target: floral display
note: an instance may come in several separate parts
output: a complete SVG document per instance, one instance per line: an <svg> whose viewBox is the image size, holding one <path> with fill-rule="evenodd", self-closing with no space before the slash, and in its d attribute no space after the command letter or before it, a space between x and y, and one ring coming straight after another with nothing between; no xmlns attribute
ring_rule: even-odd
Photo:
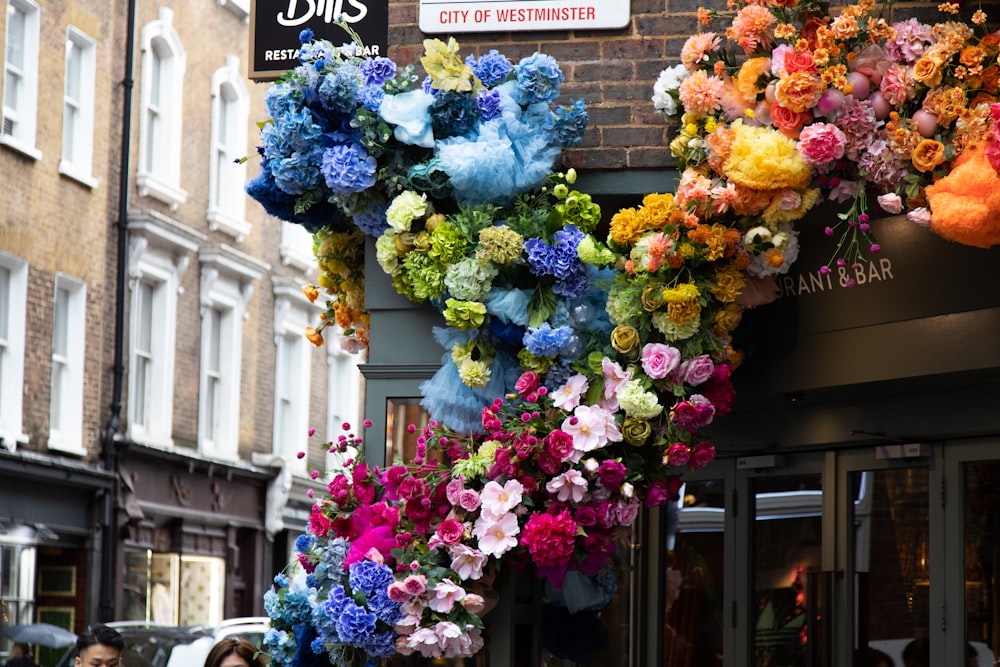
<svg viewBox="0 0 1000 667"><path fill-rule="evenodd" d="M676 494L684 468L705 466L713 459L705 450L673 451L669 467L656 449L640 447L619 425L611 408L580 403L573 391L550 392L530 370L517 378L518 391L481 409L482 437L457 433L432 421L418 436L415 460L378 469L358 458L328 483L327 492L313 507L307 533L296 541L298 576L279 575L264 604L273 623L264 640L275 664L305 665L318 664L348 665L396 654L430 657L471 656L483 647L483 617L497 599L496 581L504 566L532 570L547 582L551 596L573 613L603 609L615 594L617 544L627 535L642 505L657 506ZM359 451L363 444L352 434L344 434L330 450Z"/></svg>
<svg viewBox="0 0 1000 667"><path fill-rule="evenodd" d="M654 106L666 115L680 118L680 130L670 147L684 170L679 195L683 207L703 220L735 219L753 258L747 271L755 277L785 270L797 254L795 222L822 199L850 205L825 232L838 240L830 262L820 269L824 272L838 271L850 287L847 267L880 250L869 219L872 206L891 215L906 211L910 219L954 241L987 248L999 241L994 204L972 193L987 192L996 175L985 160L1000 79L1000 37L984 28L987 18L981 9L971 15L971 25L955 19L959 4L942 3L945 20L931 26L914 18L892 22L887 5L865 0L832 14L824 3L808 0L801 2L731 2L729 12L698 11L702 25L717 30L691 36L681 49L681 63L663 71L654 88Z"/></svg>
<svg viewBox="0 0 1000 667"><path fill-rule="evenodd" d="M529 571L544 581L546 600L572 612L597 613L613 599L619 570L618 545L627 540L640 510L676 499L684 471L706 467L716 456L705 430L734 407L733 375L742 360L732 336L745 310L773 299L775 279L797 262L801 221L824 201L837 208L837 222L827 227L832 257L819 270L852 287L851 269L879 250L874 213L901 214L952 241L986 248L1000 242L999 36L981 30L986 15L929 25L914 19L893 21L887 7L865 0L832 13L819 0L732 1L725 12L699 10L706 31L686 40L678 63L664 70L653 87L653 106L679 125L670 146L681 170L675 191L647 194L640 204L605 216L590 196L576 188L576 172L557 169L560 149L580 143L589 119L582 100L556 107L563 74L553 57L537 53L514 64L497 51L462 58L456 41L427 40L419 71L302 35L301 63L266 94L270 120L261 127L261 171L247 189L270 213L312 230L320 284L304 288L310 300L327 291L326 314L306 335L320 345L331 322L344 332L342 345L357 350L369 342L362 269L366 241L399 294L440 310L443 323L433 334L444 350L440 370L420 388L431 423L417 435L415 459L372 467L361 458L362 439L347 433L329 448L351 458L316 499L306 534L297 540L295 568L278 576L265 604L273 623L264 641L276 665L370 665L394 654L449 658L473 655L484 646L485 620L508 570Z"/></svg>

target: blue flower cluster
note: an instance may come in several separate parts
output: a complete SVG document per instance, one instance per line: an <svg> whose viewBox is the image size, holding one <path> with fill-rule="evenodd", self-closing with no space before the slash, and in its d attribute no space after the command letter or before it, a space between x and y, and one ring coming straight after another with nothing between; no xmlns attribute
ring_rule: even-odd
<svg viewBox="0 0 1000 667"><path fill-rule="evenodd" d="M363 650L371 656L388 657L394 650L396 634L392 628L403 616L399 603L388 598L387 589L393 578L391 569L387 566L364 560L351 564L348 584L350 591L343 585L337 585L330 589L327 599L312 610L312 623L317 633L316 643L329 652L338 645L344 645Z"/></svg>
<svg viewBox="0 0 1000 667"><path fill-rule="evenodd" d="M466 57L465 61L470 67L475 75L485 87L491 88L505 80L512 70L512 66L506 57L494 49L478 58L470 55Z"/></svg>
<svg viewBox="0 0 1000 667"><path fill-rule="evenodd" d="M554 276L553 291L556 295L571 299L580 296L587 287L589 271L586 265L578 258L577 247L585 235L575 226L569 225L555 233L551 246L539 238L532 238L525 242L527 261L533 274L537 276Z"/></svg>
<svg viewBox="0 0 1000 667"><path fill-rule="evenodd" d="M567 326L552 327L548 322L544 322L538 327L529 327L524 335L522 342L531 354L537 357L557 357L571 341L574 334L573 329Z"/></svg>

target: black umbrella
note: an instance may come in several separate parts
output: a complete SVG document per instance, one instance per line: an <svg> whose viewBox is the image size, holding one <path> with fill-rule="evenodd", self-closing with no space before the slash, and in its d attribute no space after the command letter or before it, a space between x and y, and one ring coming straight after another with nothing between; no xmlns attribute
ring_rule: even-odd
<svg viewBox="0 0 1000 667"><path fill-rule="evenodd" d="M35 623L12 625L3 632L12 642L51 647L64 647L75 643L77 635L69 630L47 623Z"/></svg>

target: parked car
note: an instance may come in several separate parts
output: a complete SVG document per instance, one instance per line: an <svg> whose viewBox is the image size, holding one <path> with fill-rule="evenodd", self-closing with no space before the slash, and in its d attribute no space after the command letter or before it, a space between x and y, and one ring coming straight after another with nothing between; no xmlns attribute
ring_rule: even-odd
<svg viewBox="0 0 1000 667"><path fill-rule="evenodd" d="M214 644L223 638L234 637L245 639L256 647L260 647L269 622L268 617L245 617L226 620L217 626L177 626L147 623L140 621L111 622L107 624L122 634L127 645L123 655L123 664L129 667L200 667ZM72 667L77 652L74 645L62 657L55 667Z"/></svg>

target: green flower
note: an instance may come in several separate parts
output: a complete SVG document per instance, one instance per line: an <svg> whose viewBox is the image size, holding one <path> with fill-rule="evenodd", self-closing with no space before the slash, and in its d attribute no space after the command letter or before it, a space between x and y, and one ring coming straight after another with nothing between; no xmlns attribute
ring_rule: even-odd
<svg viewBox="0 0 1000 667"><path fill-rule="evenodd" d="M395 233L388 231L378 238L375 243L376 251L376 258L379 264L387 274L392 275L397 271L399 265L395 242Z"/></svg>
<svg viewBox="0 0 1000 667"><path fill-rule="evenodd" d="M525 348L521 348L518 353L518 358L522 369L526 371L532 371L541 375L547 372L552 363L551 359L544 357L537 357L530 352Z"/></svg>
<svg viewBox="0 0 1000 667"><path fill-rule="evenodd" d="M650 424L645 419L627 418L624 423L621 430L624 440L629 444L636 447L644 445L652 434L652 430Z"/></svg>
<svg viewBox="0 0 1000 667"><path fill-rule="evenodd" d="M601 207L592 201L591 195L572 190L560 203L556 204L555 209L562 218L565 224L574 224L582 231L587 233L595 229L601 219Z"/></svg>
<svg viewBox="0 0 1000 667"><path fill-rule="evenodd" d="M427 211L427 199L426 195L407 190L398 195L390 204L386 211L386 218L391 227L398 232L410 231L413 220L423 217Z"/></svg>
<svg viewBox="0 0 1000 667"><path fill-rule="evenodd" d="M501 443L494 440L490 440L483 443L479 450L466 459L457 459L453 465L452 479L462 476L469 480L484 476L494 461L495 453Z"/></svg>
<svg viewBox="0 0 1000 667"><path fill-rule="evenodd" d="M458 368L460 377L463 383L468 386L474 388L484 387L489 382L491 374L490 365L481 360L475 361L470 359L463 362Z"/></svg>
<svg viewBox="0 0 1000 667"><path fill-rule="evenodd" d="M652 325L663 334L668 341L673 342L681 340L685 340L697 333L700 327L700 317L694 317L686 321L680 325L675 324L670 318L668 313L664 311L659 311L652 314Z"/></svg>
<svg viewBox="0 0 1000 667"><path fill-rule="evenodd" d="M468 257L448 266L446 271L445 284L450 294L456 298L463 300L478 301L485 301L491 289L493 280L498 274L498 268L491 263L481 261L474 257Z"/></svg>
<svg viewBox="0 0 1000 667"><path fill-rule="evenodd" d="M596 266L608 266L616 262L618 256L604 245L600 243L592 236L588 235L582 239L578 245L577 250L578 257L584 262Z"/></svg>
<svg viewBox="0 0 1000 667"><path fill-rule="evenodd" d="M654 393L645 390L639 380L635 379L628 382L620 389L617 395L621 407L629 417L637 419L651 419L659 415L663 408L659 403L657 397Z"/></svg>
<svg viewBox="0 0 1000 667"><path fill-rule="evenodd" d="M412 288L412 292L417 301L440 298L444 292L444 271L443 267L424 254L417 252L411 252L403 259L403 264Z"/></svg>
<svg viewBox="0 0 1000 667"><path fill-rule="evenodd" d="M425 54L421 59L421 63L432 80L433 86L439 90L467 92L473 90L474 86L481 86L480 82L476 79L470 66L464 62L459 53L459 43L451 36L446 44L438 39L430 39L424 40Z"/></svg>
<svg viewBox="0 0 1000 667"><path fill-rule="evenodd" d="M475 329L482 327L486 319L486 305L480 302L468 301L460 301L450 297L446 302L446 307L443 314L448 325L464 330Z"/></svg>
<svg viewBox="0 0 1000 667"><path fill-rule="evenodd" d="M450 265L460 260L463 256L469 240L452 224L445 222L438 225L430 235L430 246L428 254L441 264Z"/></svg>
<svg viewBox="0 0 1000 667"><path fill-rule="evenodd" d="M524 239L520 234L506 226L490 226L479 232L479 242L480 246L477 252L477 257L482 261L489 261L499 265L505 265L515 262L520 256L524 247Z"/></svg>

